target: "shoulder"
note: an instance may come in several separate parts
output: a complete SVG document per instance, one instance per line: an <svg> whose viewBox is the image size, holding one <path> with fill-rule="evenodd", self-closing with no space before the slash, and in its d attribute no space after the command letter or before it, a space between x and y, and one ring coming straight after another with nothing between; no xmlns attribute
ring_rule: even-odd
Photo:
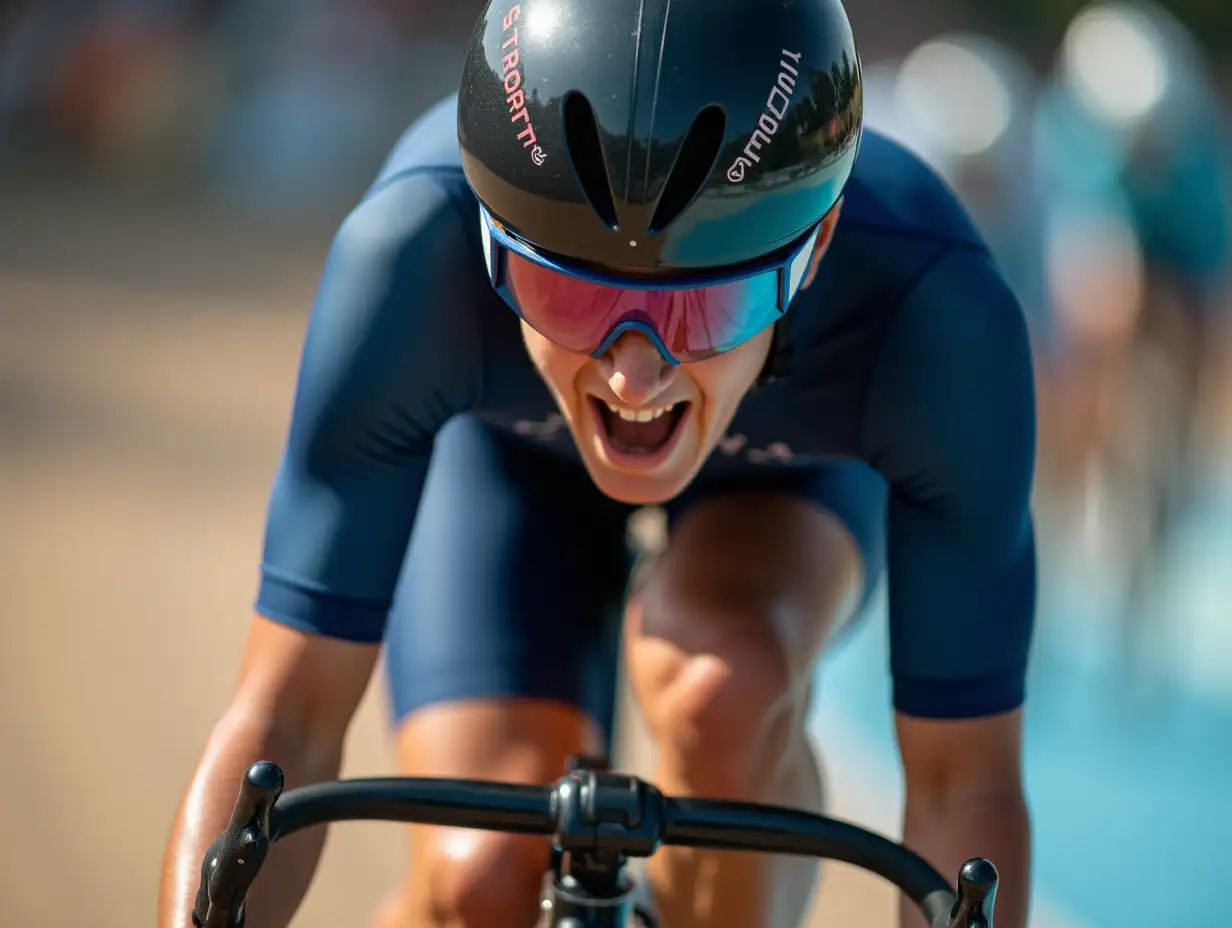
<svg viewBox="0 0 1232 928"><path fill-rule="evenodd" d="M478 206L461 172L453 117L455 98L447 98L431 108L401 135L368 190L340 224L331 247L320 296L327 299L336 285L346 291L365 290L373 300L363 305L374 309L378 303L399 303L401 319L420 319L459 301L463 290L468 297L488 293L478 225ZM353 309L362 305L350 300L346 304Z"/></svg>
<svg viewBox="0 0 1232 928"><path fill-rule="evenodd" d="M868 393L864 419L864 439L868 457L889 480L902 500L954 516L979 535L1018 525L1028 503L1033 474L1035 446L1035 403L1031 351L1025 319L1015 296L986 251L956 245L931 265L905 296L886 329Z"/></svg>
<svg viewBox="0 0 1232 928"><path fill-rule="evenodd" d="M845 190L840 224L892 235L920 237L942 242L981 245L982 240L971 219L953 191L921 157L902 144L873 129L867 129L863 134L860 151L851 177Z"/></svg>
<svg viewBox="0 0 1232 928"><path fill-rule="evenodd" d="M406 298L403 307L419 307L414 316L490 297L483 263L478 205L461 171L455 125L456 98L451 95L428 110L399 137L371 185L339 227L332 246L322 290L335 276L352 285L367 283L394 291Z"/></svg>
<svg viewBox="0 0 1232 928"><path fill-rule="evenodd" d="M914 152L874 131L865 130L854 172L844 193L835 235L812 285L800 295L792 324L792 340L800 349L830 357L828 346L836 330L843 330L864 346L859 359L849 355L846 362L857 370L868 360L865 351L875 351L884 331L918 281L944 255L958 248L985 255L988 249L955 194Z"/></svg>
<svg viewBox="0 0 1232 928"><path fill-rule="evenodd" d="M482 375L482 319L493 296L485 274L473 199L460 175L395 150L379 177L341 223L333 239L318 288L305 340L296 414L323 438L373 425L372 419L401 419L413 432L427 434L441 423L436 420L471 403Z"/></svg>
<svg viewBox="0 0 1232 928"><path fill-rule="evenodd" d="M934 367L933 381L941 388L978 374L994 377L1009 354L1029 366L1029 339L1024 315L1017 300L988 251L962 245L950 247L925 269L902 298L885 331L882 367L911 368L926 364ZM887 365L887 358L899 363Z"/></svg>
<svg viewBox="0 0 1232 928"><path fill-rule="evenodd" d="M339 227L331 255L372 261L397 255L414 243L416 250L405 254L406 263L418 263L424 271L434 266L441 250L456 253L459 259L482 254L478 228L478 207L462 173L456 130L456 94L440 101L415 120L397 139L367 191ZM411 261L419 254L426 258L417 262Z"/></svg>
<svg viewBox="0 0 1232 928"><path fill-rule="evenodd" d="M845 189L835 235L813 286L802 294L799 329L803 342L822 337L833 322L853 313L859 313L859 325L879 328L921 273L941 254L956 246L987 250L977 230L952 191L915 153L875 131L865 130L853 174Z"/></svg>

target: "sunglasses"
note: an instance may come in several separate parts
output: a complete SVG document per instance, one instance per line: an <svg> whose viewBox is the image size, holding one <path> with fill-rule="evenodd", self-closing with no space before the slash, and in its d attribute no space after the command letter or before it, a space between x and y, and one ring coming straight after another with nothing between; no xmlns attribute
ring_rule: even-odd
<svg viewBox="0 0 1232 928"><path fill-rule="evenodd" d="M733 270L701 273L682 281L644 281L607 275L592 269L566 265L519 240L481 207L481 228L484 253L491 284L515 312L537 333L566 349L599 357L624 333L635 330L649 339L668 362L674 365L703 360L736 348L781 318L805 278L820 229L820 221L798 241L768 257Z"/></svg>

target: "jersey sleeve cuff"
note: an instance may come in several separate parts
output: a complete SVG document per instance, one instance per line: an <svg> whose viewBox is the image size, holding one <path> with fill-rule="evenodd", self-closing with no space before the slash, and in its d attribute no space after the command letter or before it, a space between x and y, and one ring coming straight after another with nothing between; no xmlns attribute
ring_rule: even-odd
<svg viewBox="0 0 1232 928"><path fill-rule="evenodd" d="M268 569L263 569L255 608L257 613L270 620L297 630L357 643L378 644L383 640L388 614L388 605L359 600L307 587L290 579L275 575Z"/></svg>
<svg viewBox="0 0 1232 928"><path fill-rule="evenodd" d="M924 719L955 720L980 718L1009 712L1020 707L1025 701L1026 667L966 680L931 680L894 678L893 701L895 710L905 715Z"/></svg>

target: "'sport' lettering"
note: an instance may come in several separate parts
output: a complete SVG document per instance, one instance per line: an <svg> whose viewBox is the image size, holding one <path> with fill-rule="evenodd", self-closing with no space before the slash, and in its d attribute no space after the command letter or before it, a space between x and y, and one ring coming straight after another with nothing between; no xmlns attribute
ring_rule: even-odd
<svg viewBox="0 0 1232 928"><path fill-rule="evenodd" d="M517 139L523 142L523 147L529 149L536 146L537 138L526 104L525 92L522 88L524 78L521 62L518 31L515 25L520 16L520 5L514 5L502 20L503 30L508 34L501 45L501 49L512 49L502 56L502 77L510 121L513 125L520 121L525 124L523 129L517 133ZM532 158L535 164L542 164L545 159L542 149L538 149L538 158Z"/></svg>

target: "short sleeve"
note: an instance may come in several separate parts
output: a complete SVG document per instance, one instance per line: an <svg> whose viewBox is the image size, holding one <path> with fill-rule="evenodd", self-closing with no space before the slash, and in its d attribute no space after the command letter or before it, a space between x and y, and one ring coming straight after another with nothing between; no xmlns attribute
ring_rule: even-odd
<svg viewBox="0 0 1232 928"><path fill-rule="evenodd" d="M1029 342L1021 308L985 250L963 246L950 249L914 285L890 323L868 396L863 429L867 458L886 478L891 490L887 529L891 659L895 708L908 715L931 718L971 718L1008 711L1022 704L1036 600L1035 546L1029 505L1036 446L1034 388Z"/></svg>
<svg viewBox="0 0 1232 928"><path fill-rule="evenodd" d="M443 185L426 172L391 179L377 188L344 220L332 244L306 333L288 437L269 502L257 612L271 619L310 632L361 642L379 642L418 506L436 432L449 418L475 404L482 380L482 343L474 306L483 262L466 238L459 209Z"/></svg>

